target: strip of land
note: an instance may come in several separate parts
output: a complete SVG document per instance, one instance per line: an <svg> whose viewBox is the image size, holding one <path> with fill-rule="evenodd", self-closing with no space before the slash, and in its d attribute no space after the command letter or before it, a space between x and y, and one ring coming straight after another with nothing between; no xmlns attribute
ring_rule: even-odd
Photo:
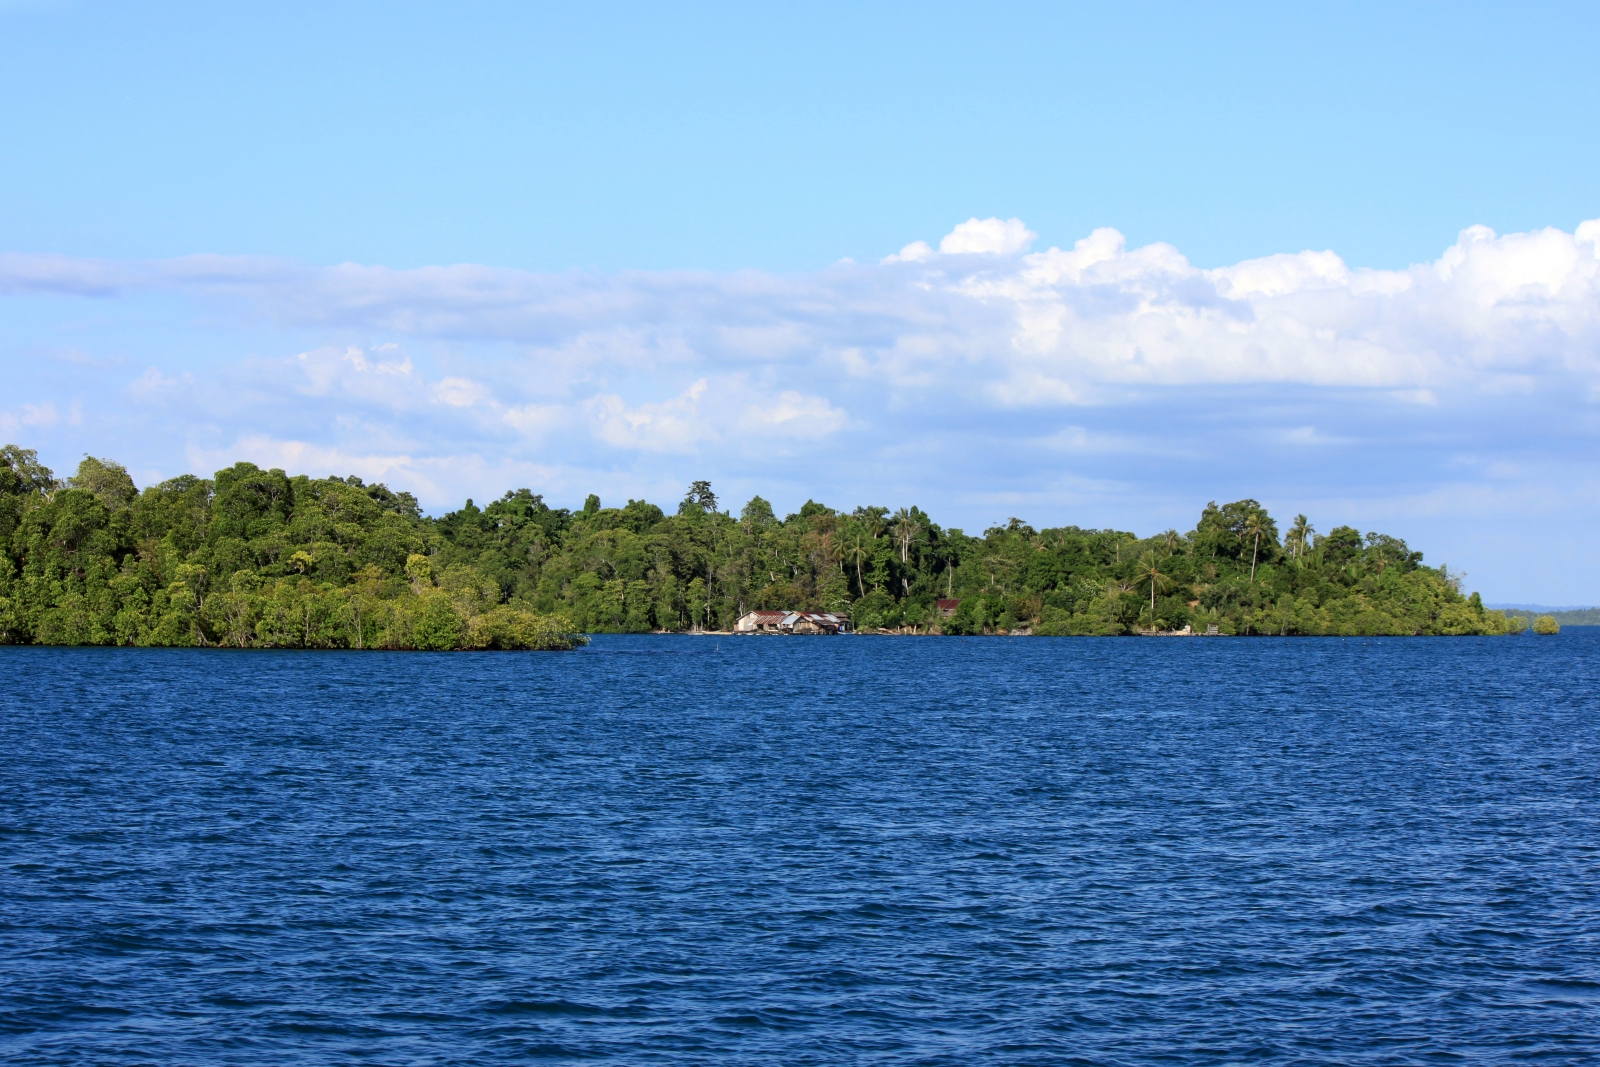
<svg viewBox="0 0 1600 1067"><path fill-rule="evenodd" d="M570 649L588 633L760 629L768 632L1083 635L1178 633L1230 635L1491 635L1523 631L1529 619L1488 609L1443 567L1431 567L1401 539L1340 524L1320 533L1303 514L1282 527L1255 499L1204 505L1193 528L1141 537L1131 532L1071 526L1038 530L1017 518L976 535L941 526L918 507L858 506L846 511L811 501L781 520L759 495L735 511L723 508L708 483L696 481L672 511L638 499L610 508L591 495L581 510L553 508L530 489L515 489L482 508L472 502L439 518L424 516L413 496L354 478L314 478L238 463L207 478L187 475L140 489L120 464L87 456L71 479L59 479L30 451L11 444L0 451L0 643L395 649Z"/></svg>

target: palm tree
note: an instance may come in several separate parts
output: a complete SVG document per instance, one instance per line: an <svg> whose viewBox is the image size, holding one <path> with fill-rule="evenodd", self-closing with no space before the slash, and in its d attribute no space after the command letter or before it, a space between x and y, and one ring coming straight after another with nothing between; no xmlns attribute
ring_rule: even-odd
<svg viewBox="0 0 1600 1067"><path fill-rule="evenodd" d="M888 512L886 508L876 506L872 507L858 507L852 516L864 524L871 539L875 540L883 529L883 521Z"/></svg>
<svg viewBox="0 0 1600 1067"><path fill-rule="evenodd" d="M1162 588L1170 587L1173 581L1160 570L1160 560L1154 551L1145 553L1139 560L1137 574L1139 582L1148 582L1150 586L1150 608L1152 615L1152 625L1154 619L1155 601L1158 585Z"/></svg>
<svg viewBox="0 0 1600 1067"><path fill-rule="evenodd" d="M1126 583L1112 579L1108 579L1105 584L1103 596L1110 610L1110 617L1120 623L1123 617L1123 595L1132 591Z"/></svg>
<svg viewBox="0 0 1600 1067"><path fill-rule="evenodd" d="M1177 548L1182 539L1175 529L1169 529L1162 536L1163 542L1165 546L1169 557L1175 554Z"/></svg>
<svg viewBox="0 0 1600 1067"><path fill-rule="evenodd" d="M842 562L842 549L836 542L832 530L824 530L820 535L816 535L819 552L824 566Z"/></svg>
<svg viewBox="0 0 1600 1067"><path fill-rule="evenodd" d="M903 564L907 563L909 546L921 529L921 524L908 509L902 507L896 513L893 519L895 532L900 543Z"/></svg>
<svg viewBox="0 0 1600 1067"><path fill-rule="evenodd" d="M1252 562L1250 577L1251 584L1253 584L1259 549L1259 542L1262 535L1267 531L1259 512L1251 512L1246 521L1243 533L1245 537L1252 539L1253 543Z"/></svg>
<svg viewBox="0 0 1600 1067"><path fill-rule="evenodd" d="M853 557L858 578L858 588L861 595L865 595L866 591L861 565L863 559L867 554L865 543L866 531L858 528L854 539L850 546L850 552Z"/></svg>
<svg viewBox="0 0 1600 1067"><path fill-rule="evenodd" d="M1300 514L1295 517L1294 523L1289 532L1289 539L1295 546L1293 555L1297 559L1301 552L1309 550L1309 540L1314 531L1307 518L1304 514Z"/></svg>

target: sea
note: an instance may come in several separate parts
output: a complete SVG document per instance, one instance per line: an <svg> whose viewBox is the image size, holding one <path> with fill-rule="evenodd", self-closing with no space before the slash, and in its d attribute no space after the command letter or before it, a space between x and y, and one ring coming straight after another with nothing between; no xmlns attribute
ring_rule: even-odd
<svg viewBox="0 0 1600 1067"><path fill-rule="evenodd" d="M1370 639L603 636L575 653L434 653L0 648L0 1063L77 1065L916 1064L1580 1064L1600 1062L1600 631L1569 628L1556 637Z"/></svg>

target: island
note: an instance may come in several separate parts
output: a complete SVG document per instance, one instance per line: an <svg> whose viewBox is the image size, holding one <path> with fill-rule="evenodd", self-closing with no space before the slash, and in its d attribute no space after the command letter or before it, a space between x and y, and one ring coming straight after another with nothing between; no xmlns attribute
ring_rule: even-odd
<svg viewBox="0 0 1600 1067"><path fill-rule="evenodd" d="M1300 514L1284 529L1255 499L1204 505L1192 530L1141 537L1129 532L1073 526L1037 529L1016 518L975 535L941 526L918 507L859 506L845 512L811 501L781 520L759 495L735 512L721 508L709 482L695 481L672 513L640 499L609 508L591 494L580 511L552 507L528 488L429 518L413 496L353 476L314 478L240 462L207 478L186 475L139 489L122 465L86 456L72 477L59 480L30 449L0 448L0 643L351 649L571 649L594 633L699 632L753 629L866 634L1088 636L1180 634L1236 636L1500 635L1526 631L1527 619L1487 608L1446 567L1431 567L1400 538L1339 525L1320 533ZM815 627L760 623L758 612L836 620Z"/></svg>

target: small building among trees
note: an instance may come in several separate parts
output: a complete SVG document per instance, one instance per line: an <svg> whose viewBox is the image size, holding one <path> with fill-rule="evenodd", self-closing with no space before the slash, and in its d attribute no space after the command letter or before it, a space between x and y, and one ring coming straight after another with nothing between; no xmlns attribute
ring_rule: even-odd
<svg viewBox="0 0 1600 1067"><path fill-rule="evenodd" d="M936 606L940 618L948 619L954 616L961 602L961 599L937 599Z"/></svg>
<svg viewBox="0 0 1600 1067"><path fill-rule="evenodd" d="M736 633L825 634L848 633L852 631L848 617L830 612L818 612L767 610L754 610L746 613L737 620L734 627Z"/></svg>

